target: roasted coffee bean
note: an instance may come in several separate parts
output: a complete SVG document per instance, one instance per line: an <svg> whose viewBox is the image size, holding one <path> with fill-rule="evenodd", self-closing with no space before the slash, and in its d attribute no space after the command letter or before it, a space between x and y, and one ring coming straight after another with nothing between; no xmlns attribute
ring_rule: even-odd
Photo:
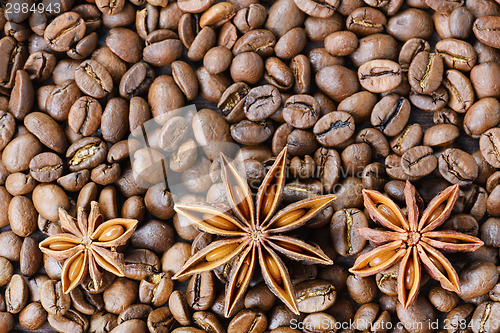
<svg viewBox="0 0 500 333"><path fill-rule="evenodd" d="M292 72L294 84L293 85L293 92L300 94L305 94L310 92L311 82L311 65L309 59L304 55L300 54L291 59L290 68Z"/></svg>
<svg viewBox="0 0 500 333"><path fill-rule="evenodd" d="M175 324L175 320L169 308L165 306L165 307L158 308L150 312L150 313L147 319L147 324L149 331L154 333L158 333L166 331L171 331Z"/></svg>
<svg viewBox="0 0 500 333"><path fill-rule="evenodd" d="M473 28L474 34L478 40L487 45L498 49L500 45L498 41L499 40L498 35L498 28L500 24L499 18L495 16L483 16L478 18L474 21Z"/></svg>
<svg viewBox="0 0 500 333"><path fill-rule="evenodd" d="M99 138L95 137L87 137L80 140L71 145L68 149L65 156L69 159L68 163L70 171L78 171L84 169L88 169L93 168L100 164L106 159L107 149L106 145Z"/></svg>
<svg viewBox="0 0 500 333"><path fill-rule="evenodd" d="M42 286L40 290L40 298L41 304L46 311L50 314L55 315L64 315L69 309L71 305L71 299L69 295L63 292L61 282L53 280L47 280Z"/></svg>
<svg viewBox="0 0 500 333"><path fill-rule="evenodd" d="M351 12L347 19L346 28L361 36L383 32L385 26L387 22L387 20L383 13L376 9L369 7L361 7L363 8L358 8Z"/></svg>
<svg viewBox="0 0 500 333"><path fill-rule="evenodd" d="M500 167L500 155L499 151L500 143L500 130L497 128L492 128L481 135L480 142L480 147L482 154L487 161L491 165L496 168Z"/></svg>
<svg viewBox="0 0 500 333"><path fill-rule="evenodd" d="M264 63L261 57L257 53L253 52L244 52L235 56L231 63L230 71L233 81L238 82L242 81L251 84L256 84L262 77L264 73ZM222 60L218 58L219 62Z"/></svg>
<svg viewBox="0 0 500 333"><path fill-rule="evenodd" d="M187 289L186 295L189 306L195 310L207 310L211 306L215 299L215 292L214 288L215 280L214 275L210 272L206 272L193 275L189 282Z"/></svg>
<svg viewBox="0 0 500 333"><path fill-rule="evenodd" d="M439 157L439 171L444 178L452 183L458 184L462 186L469 185L473 181L474 181L478 174L478 167L471 155L459 149L449 148L444 151Z"/></svg>
<svg viewBox="0 0 500 333"><path fill-rule="evenodd" d="M409 83L414 90L422 94L428 94L436 90L441 85L444 69L442 58L439 55L425 51L423 51L414 56L410 65L408 75Z"/></svg>
<svg viewBox="0 0 500 333"><path fill-rule="evenodd" d="M29 294L28 287L25 281L21 275L14 274L11 279L5 290L5 296L6 310L12 314L16 314L22 311L27 304Z"/></svg>
<svg viewBox="0 0 500 333"><path fill-rule="evenodd" d="M245 114L249 120L254 121L261 121L267 118L278 109L281 104L281 98L278 91L274 86L268 85L257 87L250 90L246 96L245 101L243 108Z"/></svg>
<svg viewBox="0 0 500 333"><path fill-rule="evenodd" d="M283 36L287 32L296 27L301 26L305 19L306 15L296 5L294 1L290 0L281 0L274 3L271 7L268 12L268 17L266 21L265 27L269 30L274 34L279 37Z"/></svg>
<svg viewBox="0 0 500 333"><path fill-rule="evenodd" d="M299 310L302 312L307 313L320 312L330 307L335 302L336 296L335 286L326 281L316 280L302 282L295 286L295 297L297 301ZM321 302L317 301L321 298Z"/></svg>
<svg viewBox="0 0 500 333"><path fill-rule="evenodd" d="M362 87L371 92L376 93L387 92L397 87L401 82L402 78L400 65L390 60L371 60L359 67L358 74L359 81Z"/></svg>
<svg viewBox="0 0 500 333"><path fill-rule="evenodd" d="M75 133L80 134L84 136L89 136L93 133L99 128L101 121L102 112L102 108L100 104L97 100L89 96L85 96L78 99L72 106L69 112L68 117L68 123L70 127Z"/></svg>
<svg viewBox="0 0 500 333"><path fill-rule="evenodd" d="M62 175L63 171L63 162L61 158L56 154L52 153L42 153L35 156L31 159L29 167L31 176L36 180L40 182L51 182L56 180Z"/></svg>
<svg viewBox="0 0 500 333"><path fill-rule="evenodd" d="M351 115L345 112L335 111L324 116L318 120L314 126L313 130L319 143L328 147L332 147L340 144L346 141L353 135L355 128L354 120Z"/></svg>
<svg viewBox="0 0 500 333"><path fill-rule="evenodd" d="M393 138L390 143L392 151L399 155L403 155L406 151L418 145L422 141L423 133L421 126L418 124L412 124L403 129L400 134ZM424 141L424 145L432 145Z"/></svg>
<svg viewBox="0 0 500 333"><path fill-rule="evenodd" d="M33 107L34 103L34 92L33 85L26 71L22 70L17 70L15 77L14 85L11 92L11 97L9 101L9 110L15 118L19 120L23 120Z"/></svg>
<svg viewBox="0 0 500 333"><path fill-rule="evenodd" d="M86 29L85 21L75 12L67 12L56 17L47 27L44 33L45 42L56 52L65 52L69 50L73 44L77 42L84 37Z"/></svg>
<svg viewBox="0 0 500 333"><path fill-rule="evenodd" d="M460 135L459 129L455 125L449 124L438 124L426 130L423 137L423 144L431 146L441 146L446 147L453 143Z"/></svg>
<svg viewBox="0 0 500 333"><path fill-rule="evenodd" d="M470 71L477 61L477 55L475 51L472 46L468 43L464 41L452 38L442 40L437 43L435 48L437 53L442 56L445 63L448 67L463 71Z"/></svg>
<svg viewBox="0 0 500 333"><path fill-rule="evenodd" d="M197 96L198 92L198 82L195 74L191 66L186 63L182 61L175 61L171 64L172 70L172 75L174 80L180 89L184 94L188 100L192 100Z"/></svg>
<svg viewBox="0 0 500 333"><path fill-rule="evenodd" d="M407 150L401 157L401 167L404 172L410 176L417 177L421 177L430 174L437 167L438 161L437 157L433 153L432 147L424 146L417 146Z"/></svg>
<svg viewBox="0 0 500 333"><path fill-rule="evenodd" d="M131 30L124 28L118 27L110 30L109 35L106 39L106 44L112 52L116 55L121 59L126 62L136 63L140 61L142 54L142 42L137 34Z"/></svg>
<svg viewBox="0 0 500 333"><path fill-rule="evenodd" d="M12 173L20 171L27 171L29 168L29 163L33 157L40 153L42 149L42 146L40 142L35 136L30 133L28 133L17 137L10 141L8 145L4 149L2 153L2 160L5 167L8 171Z"/></svg>
<svg viewBox="0 0 500 333"><path fill-rule="evenodd" d="M460 113L465 112L470 108L474 101L474 92L473 87L469 79L465 75L455 69L451 69L446 71L443 81L444 85L448 91L449 97L448 105L455 111Z"/></svg>
<svg viewBox="0 0 500 333"><path fill-rule="evenodd" d="M294 82L294 75L292 71L283 61L275 57L271 57L266 59L265 66L265 70L264 79L269 83L277 87L279 90L284 91L289 90Z"/></svg>
<svg viewBox="0 0 500 333"><path fill-rule="evenodd" d="M130 99L135 96L141 95L145 93L150 86L154 79L155 75L154 71L148 64L143 62L140 62L135 64L125 73L121 79L119 87L120 95L125 98Z"/></svg>
<svg viewBox="0 0 500 333"><path fill-rule="evenodd" d="M343 66L334 65L320 69L316 76L316 83L320 90L335 101L339 102L360 90L360 85L355 73L351 70Z"/></svg>
<svg viewBox="0 0 500 333"><path fill-rule="evenodd" d="M472 105L466 113L463 124L465 132L469 135L475 138L479 138L484 133L491 128L496 126L500 121L500 102L495 98L483 98Z"/></svg>
<svg viewBox="0 0 500 333"><path fill-rule="evenodd" d="M70 310L63 315L54 315L49 313L48 317L48 321L51 326L58 331L71 332L84 332L88 330L89 323L87 318L78 312L73 310Z"/></svg>
<svg viewBox="0 0 500 333"><path fill-rule="evenodd" d="M283 110L283 117L286 122L295 128L299 128L303 129L312 127L320 117L319 111L320 107L318 102L312 96L308 95L294 95L286 100Z"/></svg>
<svg viewBox="0 0 500 333"><path fill-rule="evenodd" d="M482 261L477 261L469 264L461 270L459 275L461 290L460 297L465 300L469 300L487 293L493 288L498 277L498 272L493 269L494 265L493 263ZM479 274L486 279L480 284L478 280L473 278Z"/></svg>
<svg viewBox="0 0 500 333"><path fill-rule="evenodd" d="M96 61L92 60L87 60L80 64L75 71L75 81L82 92L95 98L101 98L106 96L113 88L113 81L108 71Z"/></svg>
<svg viewBox="0 0 500 333"><path fill-rule="evenodd" d="M150 33L146 39L146 46L143 51L143 58L146 62L155 66L165 66L169 65L174 61L180 58L183 50L182 43L175 32L166 29L164 30L157 30Z"/></svg>
<svg viewBox="0 0 500 333"><path fill-rule="evenodd" d="M434 30L432 20L429 14L420 9L413 8L409 8L391 17L387 23L387 32L399 40L405 42L413 38L417 38L428 39L432 34Z"/></svg>
<svg viewBox="0 0 500 333"><path fill-rule="evenodd" d="M237 122L244 119L245 116L243 108L246 101L246 97L250 89L248 85L242 82L238 82L240 83L235 83L226 89L226 90L222 95L219 101L217 106L220 111L222 116L230 123Z"/></svg>
<svg viewBox="0 0 500 333"><path fill-rule="evenodd" d="M318 72L323 68L336 65L343 66L345 65L345 60L341 57L337 57L333 56L324 48L316 48L308 51L308 56L310 60L311 66L314 72Z"/></svg>
<svg viewBox="0 0 500 333"><path fill-rule="evenodd" d="M363 212L355 208L350 209L345 209L337 211L333 216L331 222L330 229L335 250L339 254L343 256L358 254L363 248L367 242L357 233L359 228L368 226L368 221Z"/></svg>

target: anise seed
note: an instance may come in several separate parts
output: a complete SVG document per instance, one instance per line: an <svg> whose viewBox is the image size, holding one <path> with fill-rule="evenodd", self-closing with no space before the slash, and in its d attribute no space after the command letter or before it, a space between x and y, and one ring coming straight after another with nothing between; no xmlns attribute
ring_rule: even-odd
<svg viewBox="0 0 500 333"><path fill-rule="evenodd" d="M112 241L123 235L125 231L124 227L118 224L117 225L113 225L104 230L102 234L99 236L98 241L101 242L105 242Z"/></svg>

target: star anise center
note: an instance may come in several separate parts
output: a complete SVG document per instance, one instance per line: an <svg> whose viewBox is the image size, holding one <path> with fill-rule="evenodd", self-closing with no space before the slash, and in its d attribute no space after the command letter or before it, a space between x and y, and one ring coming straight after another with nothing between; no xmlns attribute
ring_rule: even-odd
<svg viewBox="0 0 500 333"><path fill-rule="evenodd" d="M408 231L407 234L407 242L408 246L414 246L418 244L421 238L421 234L419 232L413 231Z"/></svg>
<svg viewBox="0 0 500 333"><path fill-rule="evenodd" d="M250 232L250 237L253 242L257 243L262 241L264 233L263 232L261 228L256 228Z"/></svg>

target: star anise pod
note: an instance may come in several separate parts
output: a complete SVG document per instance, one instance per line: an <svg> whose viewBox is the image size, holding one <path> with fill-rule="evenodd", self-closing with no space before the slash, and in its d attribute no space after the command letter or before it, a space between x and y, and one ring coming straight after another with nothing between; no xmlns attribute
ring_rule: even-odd
<svg viewBox="0 0 500 333"><path fill-rule="evenodd" d="M454 268L450 262L441 252L472 252L482 246L483 242L478 238L458 232L449 230L435 230L447 220L459 195L459 185L454 185L445 189L430 202L428 207L421 213L420 208L422 200L411 183L407 181L404 193L407 207L407 218L399 207L391 200L377 191L363 190L364 204L371 218L389 231L366 228L359 228L360 235L374 244L379 246L369 252L358 257L350 272L362 277L373 275L399 264L397 280L398 298L405 308L411 305L417 297L421 283L421 272L422 266L432 278L438 281L444 289L458 293L460 292L459 278Z"/></svg>
<svg viewBox="0 0 500 333"><path fill-rule="evenodd" d="M233 260L233 265L226 288L224 316L229 317L238 301L244 296L255 270L258 265L265 281L272 292L295 313L300 314L288 271L277 253L291 259L310 263L330 265L332 261L320 248L295 238L281 234L301 227L325 208L335 199L336 195L321 195L299 201L278 210L280 206L285 182L286 162L286 148L278 156L265 177L256 194L255 201L245 179L239 175L234 166L221 155L221 173L226 189L230 209L224 209L219 206L204 204L177 204L175 208L176 212L188 218L202 231L221 236L222 239L215 241L192 256L174 277L176 279L205 271L212 270Z"/></svg>
<svg viewBox="0 0 500 333"><path fill-rule="evenodd" d="M117 247L126 243L133 233L137 225L138 220L119 218L103 221L98 202L92 201L90 212L88 216L83 207L78 207L77 218L76 220L63 209L59 208L59 216L63 233L51 236L41 242L39 246L42 252L58 260L65 260L61 274L61 279L64 293L68 293L81 283L89 272L95 286L100 286L102 282L102 272L100 268L104 269L118 276L124 276L124 263L123 254L116 251Z"/></svg>

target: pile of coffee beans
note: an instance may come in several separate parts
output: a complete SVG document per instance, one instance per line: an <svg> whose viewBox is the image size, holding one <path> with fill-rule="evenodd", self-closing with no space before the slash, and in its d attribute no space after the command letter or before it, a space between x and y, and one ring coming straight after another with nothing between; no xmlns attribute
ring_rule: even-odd
<svg viewBox="0 0 500 333"><path fill-rule="evenodd" d="M227 0L4 0L0 10L0 332L76 332L275 333L320 332L426 333L431 332L500 333L500 0ZM226 202L226 192L220 176L220 152L238 159L252 189L257 190L275 156L287 146L290 166L282 200L287 204L319 194L336 193L338 199L293 236L318 244L335 262L329 267L286 261L302 315L295 315L271 293L258 273L233 317L224 319L224 287L230 268L224 266L179 282L171 279L188 258L217 238L196 229L188 220L175 214L174 203ZM362 188L381 191L404 208L404 181L414 182L425 203L451 184L460 184L460 196L444 228L479 237L486 245L471 253L446 255L459 273L461 294L450 293L424 273L420 296L407 310L397 301L397 267L364 279L347 272L358 256L373 247L357 232L360 227L376 227L363 208ZM58 209L63 208L75 217L77 207L89 208L91 200L99 202L104 220L120 217L138 219L139 225L127 246L117 249L125 255L126 277L105 273L103 286L94 286L90 277L68 295L63 293L60 278L63 263L41 253L38 244L42 239L61 232Z"/></svg>

